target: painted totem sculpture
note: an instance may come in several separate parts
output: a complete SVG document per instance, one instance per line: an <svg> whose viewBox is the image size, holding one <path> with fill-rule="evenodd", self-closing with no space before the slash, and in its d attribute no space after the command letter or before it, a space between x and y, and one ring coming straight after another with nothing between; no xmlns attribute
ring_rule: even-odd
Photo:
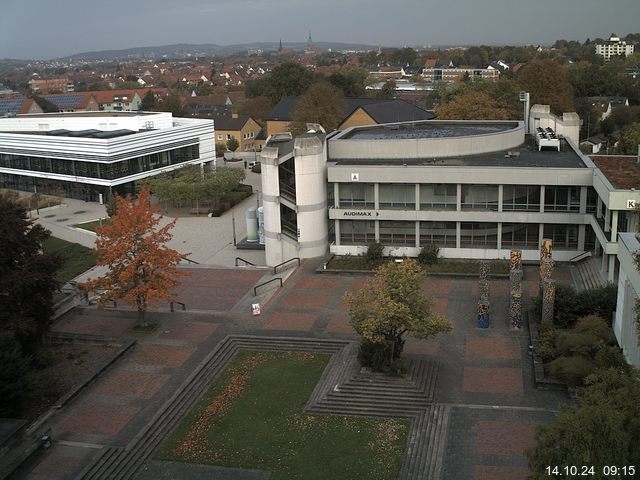
<svg viewBox="0 0 640 480"><path fill-rule="evenodd" d="M486 329L490 327L490 319L489 310L490 306L489 295L489 289L488 276L490 272L490 266L489 262L484 261L480 263L479 282L479 298L477 306L477 328Z"/></svg>
<svg viewBox="0 0 640 480"><path fill-rule="evenodd" d="M522 265L522 252L519 250L512 250L510 256L510 299L509 318L511 329L520 329L522 322L522 280L523 276Z"/></svg>

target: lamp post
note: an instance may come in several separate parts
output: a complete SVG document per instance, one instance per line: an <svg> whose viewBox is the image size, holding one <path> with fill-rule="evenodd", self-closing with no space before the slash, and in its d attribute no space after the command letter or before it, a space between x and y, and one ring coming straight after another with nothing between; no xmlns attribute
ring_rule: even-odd
<svg viewBox="0 0 640 480"><path fill-rule="evenodd" d="M236 237L235 218L234 209L233 207L231 208L232 212L232 225L233 241L233 245L236 246L237 242Z"/></svg>

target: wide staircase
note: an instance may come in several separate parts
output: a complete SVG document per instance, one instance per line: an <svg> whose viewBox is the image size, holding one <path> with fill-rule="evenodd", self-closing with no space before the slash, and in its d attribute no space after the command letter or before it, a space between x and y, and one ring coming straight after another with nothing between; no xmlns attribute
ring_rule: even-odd
<svg viewBox="0 0 640 480"><path fill-rule="evenodd" d="M582 286L583 291L596 288L606 285L607 281L600 272L600 266L601 258L597 257L590 257L582 260L573 265L576 271L578 279Z"/></svg>
<svg viewBox="0 0 640 480"><path fill-rule="evenodd" d="M436 479L440 477L450 406L433 404L438 368L437 362L418 359L411 360L408 374L402 377L390 377L360 369L357 360L357 344L345 340L231 335L225 338L201 363L157 412L152 419L126 447L104 447L75 480L133 479L163 440L204 393L212 381L228 364L239 350L296 351L331 354L331 358L305 408L305 412L312 414L357 415L403 417L411 420L408 436L408 446L401 470L401 480Z"/></svg>

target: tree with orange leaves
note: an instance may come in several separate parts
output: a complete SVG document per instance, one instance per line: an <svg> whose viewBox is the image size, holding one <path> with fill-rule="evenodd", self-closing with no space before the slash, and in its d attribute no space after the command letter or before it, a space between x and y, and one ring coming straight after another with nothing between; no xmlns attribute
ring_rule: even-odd
<svg viewBox="0 0 640 480"><path fill-rule="evenodd" d="M108 267L108 272L103 276L83 284L84 291L97 290L101 292L98 298L98 304L102 305L109 301L121 300L137 308L139 321L143 325L146 311L149 306L162 300L172 301L174 297L174 290L179 284L177 278L186 274L176 267L184 255L167 247L166 243L172 238L171 230L175 224L175 220L163 227L159 227L161 216L157 215L158 208L150 204L149 191L146 187L140 193L136 202L132 201L131 196L121 197L116 194L116 214L110 217L110 222L97 229L97 238L94 250L97 265Z"/></svg>

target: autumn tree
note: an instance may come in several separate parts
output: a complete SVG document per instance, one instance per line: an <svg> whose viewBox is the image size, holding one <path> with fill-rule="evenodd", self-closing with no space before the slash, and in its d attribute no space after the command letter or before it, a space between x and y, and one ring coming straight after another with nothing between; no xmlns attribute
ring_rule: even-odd
<svg viewBox="0 0 640 480"><path fill-rule="evenodd" d="M532 104L536 104L549 105L553 112L560 115L565 112L570 112L574 111L574 93L566 69L554 60L535 60L530 63L521 69L518 73L517 79L524 89L530 93Z"/></svg>
<svg viewBox="0 0 640 480"><path fill-rule="evenodd" d="M400 357L404 343L403 336L407 334L417 338L430 338L440 333L452 330L452 322L434 309L433 301L424 294L423 285L426 274L424 269L413 259L406 259L399 263L389 261L377 269L375 276L367 280L362 288L354 293L348 292L344 295L343 300L347 306L350 317L350 326L364 338L360 348L360 359L366 365L379 370L387 370Z"/></svg>
<svg viewBox="0 0 640 480"><path fill-rule="evenodd" d="M293 114L294 131L300 132L305 130L306 123L316 123L322 125L326 131L331 131L335 129L344 115L346 106L344 96L341 90L325 81L321 81L312 85L297 101Z"/></svg>
<svg viewBox="0 0 640 480"><path fill-rule="evenodd" d="M640 144L640 123L634 123L624 128L621 133L621 140L620 147L621 153L629 155L637 155Z"/></svg>
<svg viewBox="0 0 640 480"><path fill-rule="evenodd" d="M458 96L451 101L441 105L437 109L437 113L438 119L451 120L508 120L509 116L507 110L499 105L497 101L484 92L469 91Z"/></svg>
<svg viewBox="0 0 640 480"><path fill-rule="evenodd" d="M175 226L176 219L160 228L161 217L157 215L158 209L150 203L149 189L145 188L140 193L138 199L134 202L129 194L124 198L116 195L117 207L116 215L112 216L109 223L97 229L97 238L94 250L97 265L107 267L107 273L103 276L85 283L82 287L87 291L99 291L98 303L102 305L109 301L121 300L137 308L139 322L144 325L145 313L149 307L162 300L172 301L174 297L174 290L179 284L178 277L185 274L176 267L183 257L180 253L165 246L172 237L171 230Z"/></svg>
<svg viewBox="0 0 640 480"><path fill-rule="evenodd" d="M257 79L247 82L245 90L247 97L252 98L260 96L265 96L269 98L272 104L276 104L283 96L300 96L315 81L315 74L297 62L284 62L276 67L269 73Z"/></svg>
<svg viewBox="0 0 640 480"><path fill-rule="evenodd" d="M139 106L139 111L153 111L156 106L156 99L154 94L152 90L148 90L144 96Z"/></svg>
<svg viewBox="0 0 640 480"><path fill-rule="evenodd" d="M173 90L168 96L164 97L156 104L155 111L168 112L172 113L173 117L179 117L183 115L182 101L179 93Z"/></svg>
<svg viewBox="0 0 640 480"><path fill-rule="evenodd" d="M346 97L360 97L365 95L366 91L366 82L369 74L365 68L356 66L348 66L332 74L328 77L328 81L334 86L341 89L343 93Z"/></svg>

